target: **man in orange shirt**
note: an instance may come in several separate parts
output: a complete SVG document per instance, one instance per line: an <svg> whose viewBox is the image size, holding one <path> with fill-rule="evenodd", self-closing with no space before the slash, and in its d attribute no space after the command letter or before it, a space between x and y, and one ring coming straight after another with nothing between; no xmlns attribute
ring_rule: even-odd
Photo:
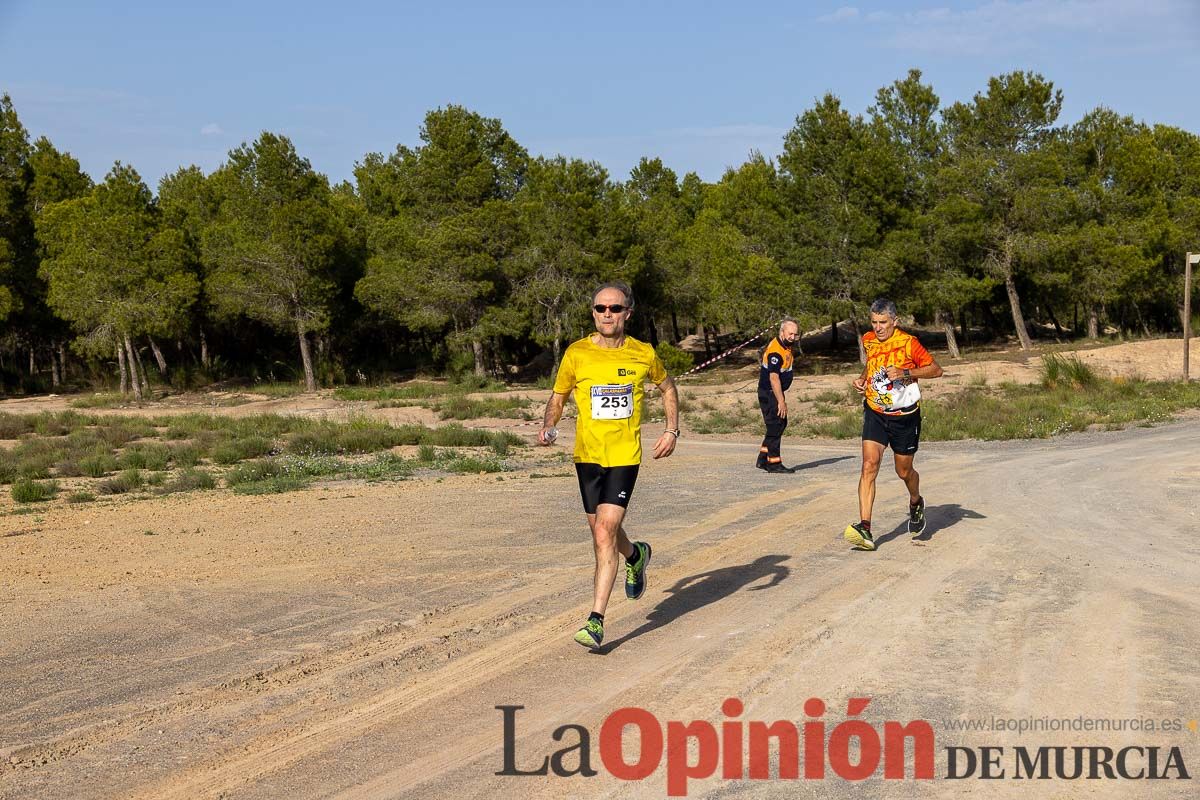
<svg viewBox="0 0 1200 800"><path fill-rule="evenodd" d="M860 522L850 524L844 531L844 538L859 549L874 550L876 546L870 529L876 479L884 451L890 445L893 450L896 474L904 481L910 495L908 529L915 537L925 530L924 501L920 493L919 475L912 465L919 445L921 415L918 379L941 377L943 370L914 336L897 328L897 307L893 301L880 297L872 303L870 310L871 331L862 337L867 358L863 372L854 382L855 390L864 395L864 420L862 436L863 461L859 484Z"/></svg>
<svg viewBox="0 0 1200 800"><path fill-rule="evenodd" d="M769 343L762 356L758 390L758 398L765 427L765 435L761 445L756 466L770 473L794 473L795 469L783 465L780 451L782 435L787 426L788 412L785 395L793 380L793 354L791 348L799 338L798 325L794 320L786 319L780 325L778 336Z"/></svg>

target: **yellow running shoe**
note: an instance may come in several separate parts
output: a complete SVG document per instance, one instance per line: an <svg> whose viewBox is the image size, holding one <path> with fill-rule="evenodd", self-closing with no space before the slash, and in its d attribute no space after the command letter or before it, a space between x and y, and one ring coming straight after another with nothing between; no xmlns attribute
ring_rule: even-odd
<svg viewBox="0 0 1200 800"><path fill-rule="evenodd" d="M875 550L876 546L873 540L872 533L867 529L863 527L861 523L853 523L844 530L843 538L857 549L871 551Z"/></svg>

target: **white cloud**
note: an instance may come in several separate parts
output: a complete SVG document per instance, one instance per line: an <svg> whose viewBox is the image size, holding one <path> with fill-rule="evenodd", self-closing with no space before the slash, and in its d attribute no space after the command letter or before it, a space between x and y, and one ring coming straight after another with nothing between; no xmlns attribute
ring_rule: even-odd
<svg viewBox="0 0 1200 800"><path fill-rule="evenodd" d="M224 134L223 130L217 123L213 122L205 125L200 129L200 134L204 136L220 136Z"/></svg>
<svg viewBox="0 0 1200 800"><path fill-rule="evenodd" d="M884 43L898 49L956 55L1022 51L1044 45L1048 37L1090 35L1106 37L1116 47L1131 47L1135 41L1163 41L1200 19L1194 0L990 0L980 1L962 9L933 5L902 11L893 10L860 12L857 8L845 7L818 19L823 22L865 22L885 36Z"/></svg>
<svg viewBox="0 0 1200 800"><path fill-rule="evenodd" d="M841 7L832 13L817 18L817 22L828 23L833 23L850 21L858 18L860 14L859 9L855 7Z"/></svg>

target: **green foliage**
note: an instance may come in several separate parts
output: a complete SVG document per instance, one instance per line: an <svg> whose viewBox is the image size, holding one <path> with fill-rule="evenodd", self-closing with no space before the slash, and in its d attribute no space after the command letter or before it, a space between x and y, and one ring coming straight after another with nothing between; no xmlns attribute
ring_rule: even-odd
<svg viewBox="0 0 1200 800"><path fill-rule="evenodd" d="M271 453L274 445L270 439L260 436L246 436L246 437L230 439L215 446L210 454L215 463L224 465L233 464L243 460L255 458Z"/></svg>
<svg viewBox="0 0 1200 800"><path fill-rule="evenodd" d="M58 493L58 484L53 481L35 481L28 478L21 478L12 484L11 493L14 501L20 503L43 502L51 499Z"/></svg>
<svg viewBox="0 0 1200 800"><path fill-rule="evenodd" d="M93 502L97 499L93 493L85 491L78 491L70 494L66 497L66 502L70 504L79 504Z"/></svg>
<svg viewBox="0 0 1200 800"><path fill-rule="evenodd" d="M462 395L455 395L431 405L441 419L467 420L481 417L531 419L530 415L526 410L531 403L527 398L519 397L472 399Z"/></svg>
<svg viewBox="0 0 1200 800"><path fill-rule="evenodd" d="M654 350L670 375L677 376L689 371L694 365L694 355L662 340Z"/></svg>
<svg viewBox="0 0 1200 800"><path fill-rule="evenodd" d="M216 479L209 473L200 469L187 468L180 471L170 480L156 490L156 494L165 494L190 491L214 489L216 485Z"/></svg>
<svg viewBox="0 0 1200 800"><path fill-rule="evenodd" d="M1065 356L1054 353L1049 353L1043 356L1040 372L1042 385L1050 390L1061 386L1076 389L1089 389L1095 387L1101 379L1092 368L1075 355Z"/></svg>
<svg viewBox="0 0 1200 800"><path fill-rule="evenodd" d="M81 459L79 463L80 468L83 474L95 478L99 478L115 471L118 467L118 463L116 458L107 452L103 452Z"/></svg>

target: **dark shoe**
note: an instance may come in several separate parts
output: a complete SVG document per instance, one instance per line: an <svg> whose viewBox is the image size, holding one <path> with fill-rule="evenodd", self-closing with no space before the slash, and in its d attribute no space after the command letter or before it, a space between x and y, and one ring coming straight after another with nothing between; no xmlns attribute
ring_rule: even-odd
<svg viewBox="0 0 1200 800"><path fill-rule="evenodd" d="M872 551L876 549L871 531L863 527L861 523L853 523L845 529L843 535L845 540L851 543L856 549Z"/></svg>
<svg viewBox="0 0 1200 800"><path fill-rule="evenodd" d="M641 597L647 585L647 568L651 555L651 546L645 542L634 542L633 545L639 557L636 561L627 561L626 568L625 593L628 599L637 599Z"/></svg>
<svg viewBox="0 0 1200 800"><path fill-rule="evenodd" d="M925 511L925 503L923 497L919 497L917 504L909 506L908 530L911 535L915 537L920 535L924 531L926 526Z"/></svg>
<svg viewBox="0 0 1200 800"><path fill-rule="evenodd" d="M795 468L785 466L781 463L769 463L763 468L766 472L776 474L791 474L795 472Z"/></svg>

